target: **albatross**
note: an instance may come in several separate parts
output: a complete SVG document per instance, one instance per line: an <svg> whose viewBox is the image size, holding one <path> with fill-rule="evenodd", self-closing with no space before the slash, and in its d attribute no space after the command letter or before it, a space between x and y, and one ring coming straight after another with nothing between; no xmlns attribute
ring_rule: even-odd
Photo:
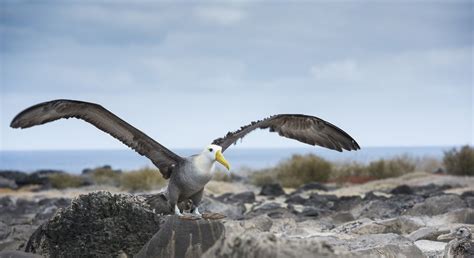
<svg viewBox="0 0 474 258"><path fill-rule="evenodd" d="M47 123L63 118L75 118L84 120L117 139L141 155L147 157L157 167L164 178L169 180L165 193L171 211L180 216L184 215L178 207L178 203L191 200L192 205L191 214L200 217L201 215L198 208L203 196L204 187L211 179L215 170L215 163L219 161L230 173L230 165L223 154L229 147L256 129L267 129L271 132L276 132L281 136L314 146L316 145L341 152L345 150L349 151L360 149L358 143L348 134L336 126L318 117L299 114L278 114L253 122L214 140L199 153L188 157L181 157L103 107L98 104L74 100L60 99L37 104L26 109L18 114L12 121L10 127L15 128L27 128Z"/></svg>

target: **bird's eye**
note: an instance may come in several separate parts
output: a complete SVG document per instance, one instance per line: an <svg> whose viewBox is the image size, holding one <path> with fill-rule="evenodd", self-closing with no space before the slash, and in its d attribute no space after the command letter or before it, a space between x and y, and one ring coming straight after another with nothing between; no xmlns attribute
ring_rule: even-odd
<svg viewBox="0 0 474 258"><path fill-rule="evenodd" d="M213 148L211 148L207 149L211 152L213 152Z"/></svg>

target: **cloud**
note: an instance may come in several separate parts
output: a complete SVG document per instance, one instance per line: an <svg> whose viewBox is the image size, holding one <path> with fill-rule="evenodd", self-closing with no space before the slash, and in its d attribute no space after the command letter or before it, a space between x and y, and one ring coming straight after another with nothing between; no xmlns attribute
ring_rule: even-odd
<svg viewBox="0 0 474 258"><path fill-rule="evenodd" d="M357 64L354 60L348 59L347 60L337 61L328 63L321 65L314 65L310 67L310 73L315 79L328 80L333 80L352 81L356 79L360 78L361 75L358 69Z"/></svg>
<svg viewBox="0 0 474 258"><path fill-rule="evenodd" d="M199 7L196 7L195 11L195 15L199 18L206 21L214 22L220 25L231 25L235 24L239 22L245 18L245 13L242 9L234 7L224 6L203 6Z"/></svg>

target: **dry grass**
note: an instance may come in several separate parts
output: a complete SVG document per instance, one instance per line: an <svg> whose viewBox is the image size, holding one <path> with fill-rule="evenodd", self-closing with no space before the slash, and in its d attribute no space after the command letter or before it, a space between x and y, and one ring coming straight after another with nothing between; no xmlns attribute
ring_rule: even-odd
<svg viewBox="0 0 474 258"><path fill-rule="evenodd" d="M157 189L162 187L166 184L167 180L164 179L158 169L153 169L146 167L148 168L143 168L138 170L127 172L122 174L120 178L120 187L125 190L130 191L148 191Z"/></svg>
<svg viewBox="0 0 474 258"><path fill-rule="evenodd" d="M289 159L279 163L275 168L262 170L258 171L251 176L251 182L257 185L261 185L276 182L280 183L284 187L297 187L309 182L327 182L332 171L332 164L328 161L315 155L309 154L311 155L294 155Z"/></svg>
<svg viewBox="0 0 474 258"><path fill-rule="evenodd" d="M58 189L75 188L83 186L85 183L85 179L82 177L77 175L60 173L58 174L52 174L48 176L51 183L52 187Z"/></svg>

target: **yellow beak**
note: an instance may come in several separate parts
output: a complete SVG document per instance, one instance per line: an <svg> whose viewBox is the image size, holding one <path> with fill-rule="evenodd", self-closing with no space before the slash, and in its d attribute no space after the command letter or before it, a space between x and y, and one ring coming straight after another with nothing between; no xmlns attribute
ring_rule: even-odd
<svg viewBox="0 0 474 258"><path fill-rule="evenodd" d="M226 159L224 157L221 151L222 150L218 150L216 153L215 157L216 161L218 161L220 163L230 171L230 166Z"/></svg>

